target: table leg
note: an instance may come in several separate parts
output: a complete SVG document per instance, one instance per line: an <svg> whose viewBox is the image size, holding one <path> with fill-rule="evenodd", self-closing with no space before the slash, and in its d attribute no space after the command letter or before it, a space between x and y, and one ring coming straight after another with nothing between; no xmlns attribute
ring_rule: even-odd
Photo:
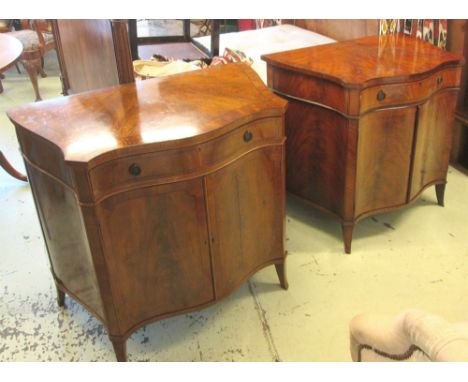
<svg viewBox="0 0 468 382"><path fill-rule="evenodd" d="M13 168L1 151L0 152L0 164L3 169L9 174L14 177L20 180L28 182L27 181L27 177Z"/></svg>

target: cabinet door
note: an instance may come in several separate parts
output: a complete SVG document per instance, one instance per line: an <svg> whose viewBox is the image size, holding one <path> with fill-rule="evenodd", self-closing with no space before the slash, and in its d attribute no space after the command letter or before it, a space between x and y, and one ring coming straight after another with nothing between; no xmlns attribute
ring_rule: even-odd
<svg viewBox="0 0 468 382"><path fill-rule="evenodd" d="M389 109L368 113L361 118L359 128L356 180L355 213L355 219L365 214L382 209L400 206L405 204L407 199L408 183L410 168L413 137L416 114L416 108Z"/></svg>
<svg viewBox="0 0 468 382"><path fill-rule="evenodd" d="M213 300L213 293L203 186L201 178L195 180L139 189L118 194L102 201L99 210L105 255L117 315L122 333L143 321L201 305Z"/></svg>
<svg viewBox="0 0 468 382"><path fill-rule="evenodd" d="M448 168L452 137L452 130L454 119L454 112L457 99L457 91L443 91L434 95L429 101L418 107L418 123L415 141L415 145L413 165L413 172L411 184L410 199L414 198L427 186L438 182L441 183L445 181Z"/></svg>
<svg viewBox="0 0 468 382"><path fill-rule="evenodd" d="M223 297L237 288L253 273L266 265L281 261L284 257L283 244L284 220L284 177L281 165L283 153L282 146L274 146L253 151L227 166L206 177L206 187L210 228L212 236L211 242L216 298Z"/></svg>

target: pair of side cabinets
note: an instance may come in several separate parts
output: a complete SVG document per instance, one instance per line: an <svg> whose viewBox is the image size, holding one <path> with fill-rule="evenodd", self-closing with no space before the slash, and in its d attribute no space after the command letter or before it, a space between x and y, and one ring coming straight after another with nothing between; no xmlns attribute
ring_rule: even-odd
<svg viewBox="0 0 468 382"><path fill-rule="evenodd" d="M107 329L118 360L126 360L126 340L138 327L167 317L202 308L230 294L259 269L274 264L282 287L287 288L284 244L285 180L290 191L316 206L342 218L347 252L350 248L352 224L371 213L401 206L415 199L426 186L437 184L440 204L448 165L450 126L460 73L461 60L419 41L404 38L396 56L394 45L380 51L382 41L370 38L265 56L269 86L283 98L274 95L245 64L233 64L165 78L143 81L16 108L8 113L17 131L57 287L59 305L63 305L65 292L85 306ZM315 67L316 58L367 50L364 62L375 59L366 70L353 62ZM415 70L415 62L433 69ZM407 57L430 55L431 61Z"/></svg>

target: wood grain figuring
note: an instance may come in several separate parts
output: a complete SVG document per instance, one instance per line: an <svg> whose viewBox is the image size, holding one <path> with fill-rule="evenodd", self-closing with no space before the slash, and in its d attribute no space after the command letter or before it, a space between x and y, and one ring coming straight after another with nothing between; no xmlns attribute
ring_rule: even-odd
<svg viewBox="0 0 468 382"><path fill-rule="evenodd" d="M293 24L297 26L332 38L338 41L342 41L352 39L378 34L379 23L379 19L354 19L350 20L342 19L299 19L293 20Z"/></svg>
<svg viewBox="0 0 468 382"><path fill-rule="evenodd" d="M116 313L119 318L120 331L126 333L137 323L171 312L175 312L184 308L200 305L214 300L208 245L203 189L201 178L192 181L141 189L121 194L106 200L99 205L98 211L104 243L104 252L110 275L110 284L114 299Z"/></svg>
<svg viewBox="0 0 468 382"><path fill-rule="evenodd" d="M283 211L284 197L281 191L284 187L284 181L281 168L282 146L278 146L261 150L257 150L216 172L207 176L206 181L207 192L210 196L207 205L210 216L210 226L213 227L211 241L213 257L213 267L215 278L215 292L217 298L225 296L244 282L250 276L252 271L272 263L283 263L283 222L284 218ZM258 233L261 226L261 234Z"/></svg>
<svg viewBox="0 0 468 382"><path fill-rule="evenodd" d="M385 110L365 115L360 121L360 126L357 157L355 208L354 214L357 219L362 214L392 206L403 206L407 202L408 180L410 173L415 116L416 112L415 108L403 108L394 110Z"/></svg>
<svg viewBox="0 0 468 382"><path fill-rule="evenodd" d="M119 83L122 84L134 82L134 73L132 55L130 45L128 30L128 23L126 19L120 19L118 20L111 20L112 34L112 38L114 45L115 58L118 76L119 78Z"/></svg>
<svg viewBox="0 0 468 382"><path fill-rule="evenodd" d="M62 61L61 68L66 68L62 75L66 76L66 83L70 88L66 90L74 94L93 89L111 86L119 84L119 80L113 40L111 24L109 20L76 20L58 19L54 30L58 30L60 34L60 48L58 49L59 57Z"/></svg>
<svg viewBox="0 0 468 382"><path fill-rule="evenodd" d="M347 147L348 121L340 115L329 110L295 101L290 101L286 115L286 179L288 191L296 195L309 200L340 216L344 215L344 207L342 202L345 192L345 179L342 175L345 171L347 150L343 149Z"/></svg>
<svg viewBox="0 0 468 382"><path fill-rule="evenodd" d="M111 88L98 90L92 93L76 95L16 108L8 111L8 115L19 124L54 144L62 151L65 161L76 162L87 162L93 167L109 159L126 156L131 152L136 153L153 152L182 146L187 146L219 136L236 127L251 121L253 113L258 119L271 116L277 117L284 106L284 102L269 92L258 77L244 64L238 63L192 72L188 74L171 76L160 79L153 79ZM67 121L68 129L63 129L63 120Z"/></svg>
<svg viewBox="0 0 468 382"><path fill-rule="evenodd" d="M59 285L65 284L68 290L81 301L85 302L87 308L103 322L105 316L100 296L92 256L87 241L85 229L78 202L74 193L53 179L31 167L27 166L29 180L35 191L34 195L39 217L43 230L44 239L47 247L54 275Z"/></svg>
<svg viewBox="0 0 468 382"><path fill-rule="evenodd" d="M460 70L457 68L451 68L434 74L423 80L405 83L369 87L362 91L360 97L360 108L361 113L377 108L402 105L410 103L416 103L424 101L430 98L435 92L450 88L457 88L460 83ZM385 98L381 100L378 99L379 92L383 92Z"/></svg>
<svg viewBox="0 0 468 382"><path fill-rule="evenodd" d="M126 361L126 339L137 329L154 321L203 308L231 293L256 272L266 266L275 264L281 287L286 288L284 236L285 196L284 162L284 120L286 102L270 92L252 70L244 64L233 64L200 71L85 93L10 110L8 114L16 128L46 242L58 295L58 305L63 305L64 292L82 304L103 323L107 330L118 360Z"/></svg>
<svg viewBox="0 0 468 382"><path fill-rule="evenodd" d="M371 36L358 39L304 48L283 52L264 55L261 57L271 66L294 70L294 72L327 79L344 87L361 89L370 86L380 84L411 81L423 78L442 67L446 67L452 65L459 66L463 59L460 55L444 51L422 40L399 34L382 36Z"/></svg>
<svg viewBox="0 0 468 382"><path fill-rule="evenodd" d="M402 207L415 200L427 186L437 185L438 204L443 205L443 186L446 182L455 97L459 89L463 57L439 49L423 41L401 35L373 36L342 42L265 55L263 59L267 62L269 87L290 101L286 122L287 147L287 190L308 203L341 219L345 252L350 253L354 224L366 216Z"/></svg>
<svg viewBox="0 0 468 382"><path fill-rule="evenodd" d="M268 78L268 86L273 89L278 93L293 99L295 98L318 103L337 110L343 113L349 113L348 106L348 96L347 92L343 92L340 86L328 80L313 79L309 76L304 74L294 73L286 69L278 68L274 70L270 66Z"/></svg>
<svg viewBox="0 0 468 382"><path fill-rule="evenodd" d="M430 184L446 182L446 176L448 169L452 138L452 131L454 119L454 114L458 93L455 91L447 91L436 95L429 101L419 106L419 123L415 140L413 175L411 181L411 186L410 199L413 199L419 192L423 188Z"/></svg>

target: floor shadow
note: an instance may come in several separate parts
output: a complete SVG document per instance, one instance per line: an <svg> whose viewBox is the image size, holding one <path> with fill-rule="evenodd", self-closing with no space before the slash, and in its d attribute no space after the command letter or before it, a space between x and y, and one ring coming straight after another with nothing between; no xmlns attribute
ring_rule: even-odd
<svg viewBox="0 0 468 382"><path fill-rule="evenodd" d="M355 226L353 234L353 240L369 237L384 233L389 230L395 230L411 217L409 216L417 209L430 207L439 208L433 187L429 187L414 203L394 211L379 213L363 219L358 222ZM287 217L296 220L342 242L341 220L340 220L305 203L290 195L287 195Z"/></svg>

